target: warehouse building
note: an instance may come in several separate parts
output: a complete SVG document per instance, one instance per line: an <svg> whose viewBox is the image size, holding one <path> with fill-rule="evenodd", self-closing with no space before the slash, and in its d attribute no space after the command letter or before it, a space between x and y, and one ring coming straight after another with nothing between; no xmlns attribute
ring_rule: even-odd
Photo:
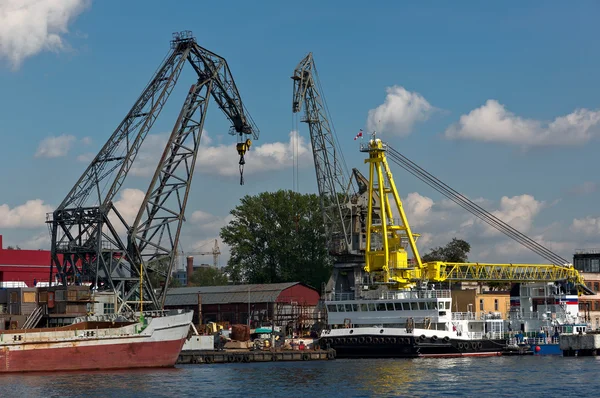
<svg viewBox="0 0 600 398"><path fill-rule="evenodd" d="M299 282L288 283L236 285L218 286L192 287L171 288L167 293L165 304L165 309L185 309L194 311L193 324L198 325L205 325L212 321L225 325L238 324L250 324L251 328L270 325L279 326L289 334L306 332L310 328L324 316L319 309L320 294L317 290Z"/></svg>

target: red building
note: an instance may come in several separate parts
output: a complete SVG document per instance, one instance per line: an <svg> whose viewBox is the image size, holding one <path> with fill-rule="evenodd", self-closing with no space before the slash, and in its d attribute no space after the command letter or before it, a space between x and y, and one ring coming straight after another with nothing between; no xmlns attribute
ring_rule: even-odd
<svg viewBox="0 0 600 398"><path fill-rule="evenodd" d="M47 282L49 277L50 267L50 251L44 250L33 250L7 249L3 247L2 240L2 235L0 235L0 285L7 286L7 282L23 282L29 287L34 287L34 281L41 282Z"/></svg>
<svg viewBox="0 0 600 398"><path fill-rule="evenodd" d="M281 326L283 331L291 326L295 331L306 330L320 319L321 315L317 308L320 298L319 292L313 288L298 282L285 283L191 287L172 288L168 290L165 303L165 309L185 309L194 311L194 323L203 325L212 322L224 324L250 324L251 328L267 325Z"/></svg>

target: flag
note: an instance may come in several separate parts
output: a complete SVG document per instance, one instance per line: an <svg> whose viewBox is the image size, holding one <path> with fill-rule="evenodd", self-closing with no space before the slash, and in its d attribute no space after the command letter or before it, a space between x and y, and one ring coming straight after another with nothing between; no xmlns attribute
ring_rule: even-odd
<svg viewBox="0 0 600 398"><path fill-rule="evenodd" d="M363 134L363 132L361 128L355 137L354 140L357 140L357 138L362 138Z"/></svg>

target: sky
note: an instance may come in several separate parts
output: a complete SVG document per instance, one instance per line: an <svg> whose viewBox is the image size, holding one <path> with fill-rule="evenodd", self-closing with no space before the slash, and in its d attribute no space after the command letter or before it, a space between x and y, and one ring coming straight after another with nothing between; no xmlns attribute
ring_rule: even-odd
<svg viewBox="0 0 600 398"><path fill-rule="evenodd" d="M367 172L355 135L360 129L378 136L416 163L503 220L569 260L576 249L600 248L600 212L597 207L600 185L595 162L600 143L600 79L600 56L595 49L600 30L596 20L600 7L597 2L486 2L306 1L302 3L271 1L198 2L181 0L175 5L156 0L0 0L0 230L5 244L37 250L51 247L45 216L59 204L128 111L168 52L172 32L191 30L199 45L226 58L244 103L260 130L260 136L246 156L245 184L240 187L234 137L228 136L229 123L213 101L209 107L182 236L182 251L209 251L221 228L231 220L229 213L244 195L294 188L304 193L317 192L308 128L292 114L292 75L297 63L312 51L335 131L348 167ZM468 241L472 247L469 260L483 262L541 262L545 261L483 224L398 167L391 167L413 231L421 233L420 252L443 245L455 237ZM129 221L134 218L158 158L193 76L184 70L179 85L145 141L136 163L114 203ZM219 240L222 266L230 255L227 247ZM299 163L297 187L293 184L294 163Z"/></svg>

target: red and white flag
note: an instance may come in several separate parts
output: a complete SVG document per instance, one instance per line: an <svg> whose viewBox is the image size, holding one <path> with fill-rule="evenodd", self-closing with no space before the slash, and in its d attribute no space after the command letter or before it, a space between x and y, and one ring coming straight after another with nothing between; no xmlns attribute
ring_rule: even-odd
<svg viewBox="0 0 600 398"><path fill-rule="evenodd" d="M362 138L363 134L363 130L361 128L360 130L355 137L354 140L357 140L358 138Z"/></svg>

